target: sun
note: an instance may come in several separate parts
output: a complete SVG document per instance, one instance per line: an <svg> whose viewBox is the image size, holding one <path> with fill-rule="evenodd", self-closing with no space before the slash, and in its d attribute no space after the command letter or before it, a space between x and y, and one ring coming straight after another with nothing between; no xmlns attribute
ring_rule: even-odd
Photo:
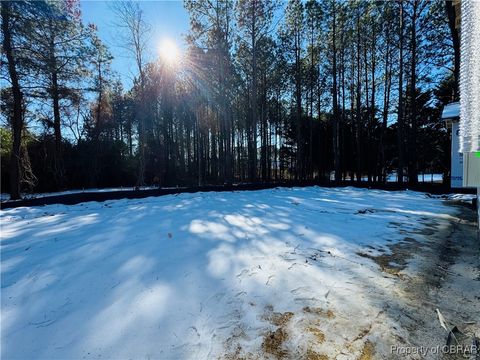
<svg viewBox="0 0 480 360"><path fill-rule="evenodd" d="M180 52L178 47L175 42L170 39L166 38L160 42L159 50L159 54L162 60L169 65L175 65L180 59Z"/></svg>

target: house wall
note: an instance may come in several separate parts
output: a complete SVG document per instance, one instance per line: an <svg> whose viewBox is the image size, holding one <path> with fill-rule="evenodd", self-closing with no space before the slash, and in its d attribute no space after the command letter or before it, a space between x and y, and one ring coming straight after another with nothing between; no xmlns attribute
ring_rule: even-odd
<svg viewBox="0 0 480 360"><path fill-rule="evenodd" d="M480 187L480 155L471 152L464 154L463 179L463 185L467 187Z"/></svg>

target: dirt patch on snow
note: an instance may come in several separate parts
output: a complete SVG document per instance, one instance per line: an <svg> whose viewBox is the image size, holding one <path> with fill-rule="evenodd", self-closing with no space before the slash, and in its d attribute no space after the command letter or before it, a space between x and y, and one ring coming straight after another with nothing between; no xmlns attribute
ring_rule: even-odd
<svg viewBox="0 0 480 360"><path fill-rule="evenodd" d="M309 349L307 352L306 356L307 360L329 360L328 356L324 354L320 354L314 351Z"/></svg>
<svg viewBox="0 0 480 360"><path fill-rule="evenodd" d="M279 327L274 331L272 331L266 334L262 343L262 348L265 353L273 355L275 358L279 359L286 358L288 354L287 350L283 348L283 343L287 340L288 336L288 332L283 327Z"/></svg>
<svg viewBox="0 0 480 360"><path fill-rule="evenodd" d="M411 237L405 237L402 241L392 244L387 245L389 251L387 252L383 249L377 249L383 254L379 255L373 255L363 252L356 252L359 256L373 260L380 268L384 272L388 274L397 276L403 278L404 275L400 272L405 269L412 254L419 246L419 242Z"/></svg>
<svg viewBox="0 0 480 360"><path fill-rule="evenodd" d="M403 281L397 282L394 291L399 300L387 307L387 314L396 318L399 325L399 331L394 331L396 346L435 348L447 345L448 332L442 327L438 318L437 308L445 318L447 328L452 329L455 325L465 337L469 346L475 342L475 334L480 334L480 311L478 293L480 283L476 277L480 264L480 244L476 230L475 213L465 206L451 203L459 212L458 217L448 220L448 226L431 234L426 232L420 233L426 238L423 242L400 243L398 247L392 247L392 255L372 258L383 269L391 269L390 260L396 264L404 264L400 267L392 267L404 276ZM462 354L448 354L428 352L419 357L423 359L462 359ZM405 359L419 359L418 355L408 354L401 357ZM448 344L457 345L456 339ZM390 354L390 358L395 359L395 354ZM480 355L476 355L473 359L480 359Z"/></svg>
<svg viewBox="0 0 480 360"><path fill-rule="evenodd" d="M311 307L307 306L303 308L303 312L313 314L315 314L319 316L325 317L329 319L333 319L335 316L334 312L331 310L330 309L326 311L322 308L316 307Z"/></svg>
<svg viewBox="0 0 480 360"><path fill-rule="evenodd" d="M366 341L362 349L361 354L359 358L359 360L370 360L374 359L375 349L374 345L369 341Z"/></svg>
<svg viewBox="0 0 480 360"><path fill-rule="evenodd" d="M272 312L274 313L269 313L264 315L263 318L265 320L276 326L285 326L293 316L293 312L284 312L286 313Z"/></svg>
<svg viewBox="0 0 480 360"><path fill-rule="evenodd" d="M302 324L301 327L303 332L308 335L309 341L306 349L306 353L301 354L292 352L286 345L287 340L291 340L291 331L295 324L291 324L295 315L293 312L273 312L273 307L266 307L266 314L261 318L277 328L267 332L263 335L263 339L261 347L264 354L277 359L292 359L300 357L311 360L328 360L328 356L312 349L324 343L326 338L324 332L319 328L318 324L325 319L333 319L335 316L333 311L320 308L315 308L305 307L297 314ZM307 321L300 317L304 314L308 314L311 318Z"/></svg>
<svg viewBox="0 0 480 360"><path fill-rule="evenodd" d="M314 336L317 344L322 344L325 340L325 335L321 330L316 327L312 326L308 326L306 330Z"/></svg>
<svg viewBox="0 0 480 360"><path fill-rule="evenodd" d="M450 203L458 208L458 216L446 218L423 217L415 224L392 223L404 237L402 241L392 242L384 248L367 246L356 254L362 258L372 260L371 264L349 260L352 267L353 279L339 279L337 286L344 288L351 287L360 290L349 297L339 298L334 286L329 289L321 299L308 296L308 287L299 287L290 291L297 297L301 307L283 312L274 311L273 305L267 305L259 319L266 324L258 333L260 337L255 353L243 353L241 345L231 348L227 359L278 359L339 360L404 359L408 360L429 359L455 360L461 358L459 354L401 354L391 351L393 347L407 347L411 349L441 347L446 344L448 334L439 323L436 308L445 316L449 328L458 327L466 344L472 344L474 334L480 334L480 313L478 289L480 285L480 243L477 236L474 212L465 207ZM323 270L324 259L332 258L339 262L346 260L321 250L316 250L314 259L309 251L289 253L288 256L303 254L307 260L303 266L317 266Z"/></svg>
<svg viewBox="0 0 480 360"><path fill-rule="evenodd" d="M271 312L273 309L273 307L267 307L267 313L263 316L263 320L267 321L271 324L277 327L275 330L267 332L263 337L262 348L263 352L271 355L278 359L282 359L287 357L289 353L284 347L285 342L289 336L287 326L294 314L293 312L287 312L283 313L275 312Z"/></svg>

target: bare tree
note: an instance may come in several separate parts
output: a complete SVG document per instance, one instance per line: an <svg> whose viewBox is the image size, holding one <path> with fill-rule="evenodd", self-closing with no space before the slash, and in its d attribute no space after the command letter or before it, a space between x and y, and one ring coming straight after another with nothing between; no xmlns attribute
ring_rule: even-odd
<svg viewBox="0 0 480 360"><path fill-rule="evenodd" d="M145 175L145 128L144 108L145 73L146 55L147 39L151 29L144 19L143 13L138 3L130 0L128 1L113 2L111 6L116 15L117 19L115 25L121 29L121 46L127 50L134 57L137 69L139 82L139 98L137 99L135 115L138 122L138 131L139 161L138 174L136 186L138 187L145 184L144 173Z"/></svg>

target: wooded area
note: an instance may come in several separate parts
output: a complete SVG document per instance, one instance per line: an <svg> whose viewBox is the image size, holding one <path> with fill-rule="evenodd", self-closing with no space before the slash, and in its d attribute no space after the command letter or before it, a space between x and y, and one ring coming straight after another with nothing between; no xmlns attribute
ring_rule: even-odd
<svg viewBox="0 0 480 360"><path fill-rule="evenodd" d="M440 116L443 105L458 98L459 41L449 1L431 0L366 1L317 0L280 2L269 0L185 0L184 5L190 16L191 28L186 37L187 45L180 64L170 64L159 59L148 63L145 46L151 33L138 2L119 2L112 5L123 44L136 66L136 77L132 88L124 89L119 77L109 67L114 58L98 36L95 24L83 24L79 2L75 0L57 1L2 1L2 126L1 130L2 192L10 192L12 199L18 199L22 191L50 191L72 188L157 185L170 186L327 179L353 181L386 182L388 174L397 173L399 181L417 182L417 175L423 172L449 174L449 136Z"/></svg>

